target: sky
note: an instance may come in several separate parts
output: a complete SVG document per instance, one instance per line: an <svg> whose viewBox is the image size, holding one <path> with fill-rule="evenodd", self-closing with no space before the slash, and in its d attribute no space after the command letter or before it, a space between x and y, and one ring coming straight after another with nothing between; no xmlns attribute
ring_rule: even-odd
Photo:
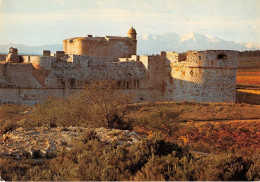
<svg viewBox="0 0 260 182"><path fill-rule="evenodd" d="M160 34L172 32L180 34L186 34L194 32L231 41L242 42L251 42L260 43L260 0L0 0L0 44L11 44L9 43L32 45L61 44L63 39L74 37L85 36L89 34L96 36L114 35L115 36L125 36L128 30L132 25L136 30L138 35L143 35L148 33L155 34Z"/></svg>

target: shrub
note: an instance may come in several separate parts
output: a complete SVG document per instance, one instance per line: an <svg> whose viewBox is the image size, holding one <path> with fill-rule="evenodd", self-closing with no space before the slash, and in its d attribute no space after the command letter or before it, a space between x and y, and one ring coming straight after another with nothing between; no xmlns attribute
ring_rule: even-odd
<svg viewBox="0 0 260 182"><path fill-rule="evenodd" d="M1 127L0 128L0 134L4 134L10 131L11 131L15 130L18 126L16 122L15 121L7 120L3 122Z"/></svg>
<svg viewBox="0 0 260 182"><path fill-rule="evenodd" d="M27 160L18 161L14 159L9 158L5 158L1 156L0 161L0 177L4 180L8 181L12 181L14 180L16 181L22 178L22 176L24 176L28 170L30 166L29 161Z"/></svg>
<svg viewBox="0 0 260 182"><path fill-rule="evenodd" d="M74 116L74 112L70 112L73 110L69 107L70 103L70 99L47 97L49 98L45 99L43 103L35 105L34 110L30 115L30 117L29 121L27 121L28 124L32 126L56 126L54 125L61 126L66 126L71 125L73 126L77 124L79 124L74 122L79 122L81 121L77 121L72 117Z"/></svg>
<svg viewBox="0 0 260 182"><path fill-rule="evenodd" d="M0 134L3 134L9 131L12 131L21 126L24 125L24 122L27 117L27 113L23 113L29 109L29 107L24 105L6 104L2 104L4 105L0 105L0 123L1 127L0 128Z"/></svg>
<svg viewBox="0 0 260 182"><path fill-rule="evenodd" d="M249 169L246 175L247 175L247 179L251 181L259 181L260 179L260 162L259 155L256 155L252 157L252 164Z"/></svg>
<svg viewBox="0 0 260 182"><path fill-rule="evenodd" d="M190 160L190 156L188 152L177 145L176 144L164 141L161 137L157 135L149 139L145 139L138 143L128 146L123 145L117 146L101 142L94 137L89 137L95 135L90 130L88 137L84 138L83 141L75 141L73 150L68 151L64 150L59 153L58 157L48 161L42 165L32 166L26 169L23 175L18 177L17 180L46 180L50 181L55 180L71 180L75 181L82 180L108 180L112 181L119 180L130 180L130 178L135 176L138 172L148 164L152 164L155 156L159 162L163 162L166 158L171 161L178 161L183 159L189 162ZM163 177L162 179L167 179L167 175L163 171L159 171ZM19 171L12 171L12 173L19 173ZM3 178L5 179L14 180L11 178ZM162 164L164 167L168 165L168 164ZM7 169L4 173L8 173ZM181 166L180 170L182 170Z"/></svg>
<svg viewBox="0 0 260 182"><path fill-rule="evenodd" d="M195 173L194 178L199 181L203 180L212 181L219 181L217 180L224 181L243 181L247 180L246 174L250 167L251 163L243 158L244 157L233 155L235 154L223 154L221 155L211 155L202 159L203 160L198 160L194 165Z"/></svg>
<svg viewBox="0 0 260 182"><path fill-rule="evenodd" d="M149 123L149 126L160 131L165 132L170 136L179 129L180 120L177 118L181 115L182 111L172 111L171 109L164 107L158 107L155 112L150 115L148 123Z"/></svg>
<svg viewBox="0 0 260 182"><path fill-rule="evenodd" d="M85 85L83 89L79 92L64 99L62 98L49 98L42 103L36 106L34 111L31 116L32 120L30 122L31 125L36 126L44 125L51 126L51 125L55 126L86 126L105 127L110 128L114 127L123 128L128 128L129 126L124 122L124 118L128 110L128 106L131 101L131 96L121 93L116 87L115 83L111 83L106 81L98 81L100 82L95 82Z"/></svg>
<svg viewBox="0 0 260 182"><path fill-rule="evenodd" d="M158 156L152 156L142 169L138 171L136 175L134 176L133 180L142 181L148 180L151 181L159 181L157 180L163 181L167 180L174 181L189 181L194 180L193 175L194 171L192 169L192 162L188 160L186 156L180 159L175 157L173 154L168 154L170 155L160 157Z"/></svg>
<svg viewBox="0 0 260 182"><path fill-rule="evenodd" d="M81 104L87 110L88 120L94 123L98 122L101 126L105 126L110 129L115 124L120 124L125 116L127 112L129 103L131 102L131 98L129 95L123 94L120 90L116 90L117 86L115 83L111 83L106 81L93 82L95 83L85 85L84 89L79 95L78 100Z"/></svg>
<svg viewBox="0 0 260 182"><path fill-rule="evenodd" d="M194 181L201 180L199 181L211 180L215 181L220 180L255 180L259 179L259 160L257 155L253 161L244 157L230 154L214 155L205 156L195 159L191 156L188 150L170 142L164 141L160 135L155 135L149 139L145 139L140 142L129 146L123 145L118 146L101 142L95 137L95 133L91 129L81 141L74 141L74 148L68 151L65 149L61 150L56 158L47 160L41 164L35 164L33 161L26 159L19 160L0 158L0 175L4 180L43 181L55 181L66 180L75 181L84 180L109 181L124 180L149 180Z"/></svg>

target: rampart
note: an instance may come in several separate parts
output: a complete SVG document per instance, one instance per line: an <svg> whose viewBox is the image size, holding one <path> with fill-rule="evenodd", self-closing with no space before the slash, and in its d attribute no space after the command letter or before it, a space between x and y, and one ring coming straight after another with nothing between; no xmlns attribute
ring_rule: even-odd
<svg viewBox="0 0 260 182"><path fill-rule="evenodd" d="M238 55L238 51L216 50L208 50L206 51L188 51L187 54L165 53L166 69L165 74L168 75L168 79L165 79L166 91L169 98L167 99L178 101L185 100L189 101L193 100L199 102L235 102L236 88L236 72Z"/></svg>
<svg viewBox="0 0 260 182"><path fill-rule="evenodd" d="M140 56L136 55L126 55L124 51L111 55L99 53L98 51L94 54L85 52L90 55L68 54L68 52L74 51L73 47L69 48L65 46L64 51L57 51L53 57L48 50L43 51L43 56L19 56L14 48L10 50L8 55L1 58L6 60L0 60L0 103L6 103L11 102L31 105L37 103L47 96L64 97L79 91L83 85L96 80L101 80L116 81L119 89L134 96L136 102L153 101L181 101L214 102L235 102L236 88L236 72L238 57L238 51L222 50L190 51L185 53L163 52L159 55ZM129 39L135 39L136 32L129 29ZM125 55L121 58L121 54Z"/></svg>

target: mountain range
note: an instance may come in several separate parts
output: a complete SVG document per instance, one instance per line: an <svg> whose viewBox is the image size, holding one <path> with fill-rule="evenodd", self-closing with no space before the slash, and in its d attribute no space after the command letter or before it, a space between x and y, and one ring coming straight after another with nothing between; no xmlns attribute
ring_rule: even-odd
<svg viewBox="0 0 260 182"><path fill-rule="evenodd" d="M260 49L260 44L250 42L248 43L242 42L238 43L233 41L227 41L222 39L209 36L197 33L185 34L165 33L163 34L149 34L139 35L138 38L137 51L139 55L146 54L158 54L162 51L184 52L188 50L201 50L212 49L233 50L237 50L241 51L250 50ZM37 46L30 46L22 44L8 44L6 45L0 45L0 53L7 53L10 47L14 47L18 48L20 54L27 54L38 55L42 54L42 50L51 50L52 53L58 50L62 50L62 44L58 44Z"/></svg>
<svg viewBox="0 0 260 182"><path fill-rule="evenodd" d="M139 37L138 42L138 54L157 54L161 51L185 52L188 50L204 50L209 49L232 50L237 50L242 51L260 49L260 44L252 43L239 43L232 41L227 41L222 39L200 34L198 33L185 34L167 33L158 35L150 34L146 34Z"/></svg>
<svg viewBox="0 0 260 182"><path fill-rule="evenodd" d="M51 52L55 52L59 50L63 50L63 45L61 44L44 45L40 46L32 46L21 44L11 44L1 45L0 43L0 53L4 54L8 53L10 47L18 48L18 53L21 55L41 55L43 50L50 50Z"/></svg>

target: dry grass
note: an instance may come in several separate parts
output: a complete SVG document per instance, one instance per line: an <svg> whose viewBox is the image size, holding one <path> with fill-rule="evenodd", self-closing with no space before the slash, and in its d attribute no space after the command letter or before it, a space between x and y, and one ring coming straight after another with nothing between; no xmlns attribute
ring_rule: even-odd
<svg viewBox="0 0 260 182"><path fill-rule="evenodd" d="M244 85L253 86L251 85L256 86L260 86L260 76L238 76L237 78L237 82L235 82L239 85Z"/></svg>
<svg viewBox="0 0 260 182"><path fill-rule="evenodd" d="M239 153L248 154L259 154L260 152L259 136L260 132L256 129L260 127L260 120L255 120L239 121L233 120L235 121L217 122L189 122L185 124L182 124L178 131L169 139L173 140L177 140L178 142L182 142L193 150L197 151L201 151L215 153L220 153L226 151L235 151Z"/></svg>
<svg viewBox="0 0 260 182"><path fill-rule="evenodd" d="M185 103L170 103L161 103L133 104L129 117L135 125L134 130L138 132L146 133L150 136L157 132L162 132L168 140L176 142L181 145L188 146L191 150L214 153L232 151L236 153L260 153L258 138L260 133L256 129L260 127L260 106L256 105L242 104L214 103L207 103L203 104L183 102ZM162 126L154 127L154 122L150 116L157 112L158 108L165 110L176 112L182 112L179 117L172 121L168 120L168 127L172 123L182 121L184 122L179 123L177 130L168 134ZM164 122L158 122L159 125ZM259 119L252 119L257 118Z"/></svg>
<svg viewBox="0 0 260 182"><path fill-rule="evenodd" d="M185 121L193 120L194 121L211 121L222 120L237 119L241 119L260 118L260 106L256 105L243 104L223 103L196 103L184 102L180 103L174 102L166 102L164 103L135 104L131 107L131 111L128 116L128 117L132 119L139 120L145 118L147 118L158 109L158 106L166 108L174 112L182 112L179 118L180 120Z"/></svg>
<svg viewBox="0 0 260 182"><path fill-rule="evenodd" d="M255 86L259 86L260 84L260 69L241 69L237 70L237 85L242 85Z"/></svg>
<svg viewBox="0 0 260 182"><path fill-rule="evenodd" d="M238 76L260 76L260 70L258 69L254 69L256 70L249 69L251 70L238 70L237 75Z"/></svg>
<svg viewBox="0 0 260 182"><path fill-rule="evenodd" d="M260 90L256 90L244 89L237 89L237 91L247 93L255 94L260 95Z"/></svg>
<svg viewBox="0 0 260 182"><path fill-rule="evenodd" d="M256 57L239 57L238 64L238 68L241 69L241 68L244 69L260 69L260 57L258 56L254 56Z"/></svg>
<svg viewBox="0 0 260 182"><path fill-rule="evenodd" d="M237 84L240 85L248 85L253 86L260 85L260 57L240 57L239 60L238 64L237 77Z"/></svg>
<svg viewBox="0 0 260 182"><path fill-rule="evenodd" d="M0 105L0 126L1 124L0 130L0 134L3 133L13 130L18 127L23 125L25 120L29 119L28 118L28 110L30 109L28 106L11 104L6 104L4 105Z"/></svg>
<svg viewBox="0 0 260 182"><path fill-rule="evenodd" d="M238 87L244 89L237 89L236 102L239 103L260 104L260 88L259 90L260 82L260 58L259 56L257 57L241 57L239 58L237 74L237 78L236 82Z"/></svg>
<svg viewBox="0 0 260 182"><path fill-rule="evenodd" d="M28 111L29 107L24 105L8 104L3 104L5 105L0 105L0 121L3 121L8 119L9 120L18 120L23 119L26 115L26 111Z"/></svg>
<svg viewBox="0 0 260 182"><path fill-rule="evenodd" d="M240 85L255 86L259 86L260 84L260 57L258 56L254 56L256 57L239 57L238 63L237 78L237 84Z"/></svg>

